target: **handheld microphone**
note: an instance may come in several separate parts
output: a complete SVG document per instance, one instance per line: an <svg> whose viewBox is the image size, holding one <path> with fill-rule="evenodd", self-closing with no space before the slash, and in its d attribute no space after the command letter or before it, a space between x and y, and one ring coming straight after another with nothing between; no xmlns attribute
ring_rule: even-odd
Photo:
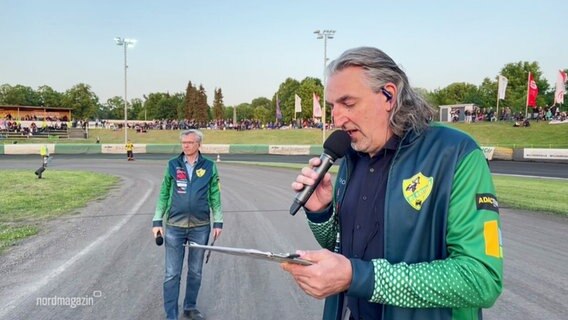
<svg viewBox="0 0 568 320"><path fill-rule="evenodd" d="M157 236L155 239L156 245L160 246L162 245L164 241L162 236L160 232L159 233L158 231Z"/></svg>
<svg viewBox="0 0 568 320"><path fill-rule="evenodd" d="M313 185L304 187L296 196L293 203L290 208L290 214L295 215L300 208L304 206L326 173L333 164L335 160L344 156L350 145L351 140L348 134L344 130L339 130L333 132L326 140L323 146L324 150L320 157L321 163L319 166L314 169L318 176Z"/></svg>

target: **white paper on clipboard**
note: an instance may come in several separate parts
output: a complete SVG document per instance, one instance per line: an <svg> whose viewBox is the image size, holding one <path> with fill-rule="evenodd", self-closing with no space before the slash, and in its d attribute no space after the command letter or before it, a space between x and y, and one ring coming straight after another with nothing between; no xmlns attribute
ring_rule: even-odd
<svg viewBox="0 0 568 320"><path fill-rule="evenodd" d="M304 259L299 258L296 254L283 253L279 253L265 252L254 249L250 249L238 248L215 246L203 245L197 244L193 242L189 242L188 247L201 249L213 251L233 255L242 256L265 260L279 262L287 262L301 265L308 266L312 264L312 262Z"/></svg>

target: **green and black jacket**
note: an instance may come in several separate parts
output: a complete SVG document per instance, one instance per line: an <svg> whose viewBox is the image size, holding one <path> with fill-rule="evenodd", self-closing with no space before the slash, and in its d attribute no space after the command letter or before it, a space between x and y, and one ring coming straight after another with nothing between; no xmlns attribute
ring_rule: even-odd
<svg viewBox="0 0 568 320"><path fill-rule="evenodd" d="M384 246L385 258L368 261L351 258L353 274L352 282L347 292L326 299L324 319L335 320L340 318L343 294L377 303L384 304L382 320L466 320L481 319L481 308L491 307L502 291L503 265L498 205L490 171L483 153L475 142L467 135L457 130L434 124L420 135L408 131L402 140L390 166L385 202ZM334 189L334 203L322 212L314 213L307 212L308 222L317 240L323 248L341 253L341 241L337 244L339 226L337 214L351 214L340 209L352 172L352 159L347 155L339 170Z"/></svg>
<svg viewBox="0 0 568 320"><path fill-rule="evenodd" d="M199 153L198 158L193 170L191 182L184 161L185 156L183 153L177 157L170 160L166 169L159 196L153 220L153 226L162 226L163 221L167 225L187 228L211 224L211 213L213 217L213 228L222 228L223 224L223 217L221 203L220 185L217 167L214 161L203 156Z"/></svg>

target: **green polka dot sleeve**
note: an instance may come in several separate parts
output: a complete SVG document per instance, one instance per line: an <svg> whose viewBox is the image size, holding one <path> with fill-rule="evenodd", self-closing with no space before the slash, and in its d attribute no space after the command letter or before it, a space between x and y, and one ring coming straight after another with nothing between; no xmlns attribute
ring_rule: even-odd
<svg viewBox="0 0 568 320"><path fill-rule="evenodd" d="M409 308L421 308L444 307L454 308L477 307L490 307L494 301L492 293L496 288L491 286L492 281L476 281L479 277L484 278L483 272L475 261L463 261L459 262L454 259L440 260L427 263L408 264L402 263L392 265L384 259L373 260L375 276L375 287L370 301L373 302Z"/></svg>
<svg viewBox="0 0 568 320"><path fill-rule="evenodd" d="M333 215L329 220L321 223L314 223L308 219L308 224L311 229L313 233L315 238L322 248L328 249L332 252L335 246L336 238L338 227L336 220Z"/></svg>

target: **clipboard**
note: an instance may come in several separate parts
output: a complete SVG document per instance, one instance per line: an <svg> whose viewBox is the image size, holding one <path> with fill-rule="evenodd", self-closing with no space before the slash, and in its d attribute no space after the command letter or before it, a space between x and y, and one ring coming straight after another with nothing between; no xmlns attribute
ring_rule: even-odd
<svg viewBox="0 0 568 320"><path fill-rule="evenodd" d="M253 249L236 248L216 246L204 245L197 244L193 242L188 242L190 243L185 245L191 248L208 250L232 255L243 256L263 260L279 262L279 263L284 262L292 263L307 266L312 265L312 262L304 259L299 258L299 254L279 253L265 252Z"/></svg>

